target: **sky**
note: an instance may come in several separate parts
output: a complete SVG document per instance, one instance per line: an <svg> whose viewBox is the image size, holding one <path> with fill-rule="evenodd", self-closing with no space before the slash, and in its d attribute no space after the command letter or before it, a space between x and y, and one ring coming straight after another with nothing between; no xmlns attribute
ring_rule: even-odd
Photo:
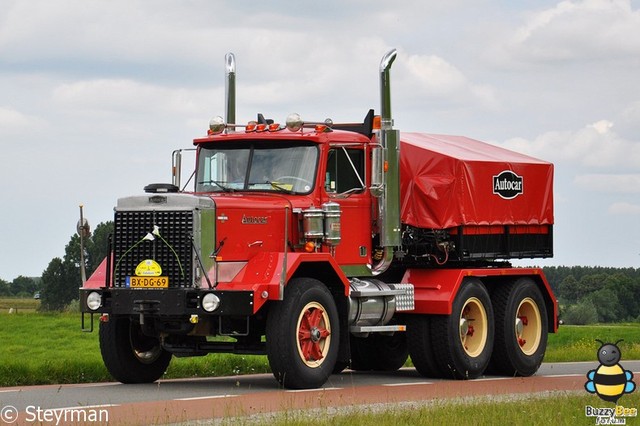
<svg viewBox="0 0 640 426"><path fill-rule="evenodd" d="M554 259L525 261L539 266L565 265L640 267L640 0L511 1L507 0L411 0L395 2L377 0L273 1L3 0L0 12L0 278L9 281L20 275L40 276L54 257L62 257L78 221L80 203L92 226L111 219L117 198L142 193L145 184L170 181L172 150L191 147L193 139L205 135L210 117L224 114L224 54L233 51L237 64L237 122L250 121L260 112L283 123L288 113L297 112L306 120L360 121L370 107L379 111L378 69L381 57L393 47L399 51L391 72L392 108L396 128L407 131L462 135L511 149L555 163L555 196Z"/></svg>

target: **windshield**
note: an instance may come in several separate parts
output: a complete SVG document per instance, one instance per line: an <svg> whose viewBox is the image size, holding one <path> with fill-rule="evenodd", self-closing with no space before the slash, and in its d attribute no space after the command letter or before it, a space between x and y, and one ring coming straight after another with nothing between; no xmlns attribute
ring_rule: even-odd
<svg viewBox="0 0 640 426"><path fill-rule="evenodd" d="M291 193L309 193L313 187L318 154L318 148L313 145L304 146L287 144L279 144L276 148L272 145L252 144L217 144L213 146L201 148L199 155L196 189L197 192L225 192L257 190Z"/></svg>

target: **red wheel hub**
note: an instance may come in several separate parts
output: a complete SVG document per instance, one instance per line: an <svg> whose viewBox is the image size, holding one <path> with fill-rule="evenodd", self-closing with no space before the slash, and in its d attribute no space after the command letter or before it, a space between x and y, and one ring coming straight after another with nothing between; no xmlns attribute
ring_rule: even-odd
<svg viewBox="0 0 640 426"><path fill-rule="evenodd" d="M317 308L311 308L304 312L303 317L298 332L298 338L302 354L307 361L317 361L323 358L321 342L330 335L330 331L326 329L323 320L324 311Z"/></svg>

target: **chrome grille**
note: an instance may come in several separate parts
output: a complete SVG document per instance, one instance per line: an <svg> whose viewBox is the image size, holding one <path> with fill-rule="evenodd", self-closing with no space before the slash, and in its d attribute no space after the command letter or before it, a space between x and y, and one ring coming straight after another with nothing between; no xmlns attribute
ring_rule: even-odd
<svg viewBox="0 0 640 426"><path fill-rule="evenodd" d="M162 276L169 277L169 287L186 287L191 286L192 282L193 261L191 236L193 232L193 211L116 211L113 242L114 252L114 269L113 282L115 287L126 287L126 276L133 276L136 268L141 262L147 259L154 259L162 267ZM158 227L161 238L156 235L151 242L143 238L154 231L154 225Z"/></svg>

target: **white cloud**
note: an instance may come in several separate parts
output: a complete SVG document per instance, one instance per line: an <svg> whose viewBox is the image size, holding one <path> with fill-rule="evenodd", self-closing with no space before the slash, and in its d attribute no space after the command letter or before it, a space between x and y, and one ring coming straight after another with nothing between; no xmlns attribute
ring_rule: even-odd
<svg viewBox="0 0 640 426"><path fill-rule="evenodd" d="M211 96L222 96L222 93L215 93L211 90L193 90L158 86L125 79L97 79L79 81L61 84L54 88L52 94L52 99L54 103L77 112L92 114L96 112L100 113L123 114L130 112L155 114L159 113L182 114L192 114L196 112L201 112L207 98Z"/></svg>
<svg viewBox="0 0 640 426"><path fill-rule="evenodd" d="M620 202L612 204L607 211L612 214L629 215L640 215L640 205L624 202Z"/></svg>
<svg viewBox="0 0 640 426"><path fill-rule="evenodd" d="M26 115L20 112L13 109L0 107L0 128L24 128L28 126L30 120Z"/></svg>
<svg viewBox="0 0 640 426"><path fill-rule="evenodd" d="M593 59L616 56L637 55L640 51L640 12L632 8L631 0L570 0L561 2L551 8L530 14L525 23L520 27L507 45L507 50L519 58L529 61L563 61L575 59Z"/></svg>
<svg viewBox="0 0 640 426"><path fill-rule="evenodd" d="M494 107L496 103L495 93L492 86L474 83L457 67L438 55L404 54L397 71L395 77L407 97L430 98L439 102L443 105L454 104L463 104L467 105L471 102L489 107Z"/></svg>
<svg viewBox="0 0 640 426"><path fill-rule="evenodd" d="M609 193L640 193L640 174L588 174L584 175L579 175L574 178L574 183L580 187L589 191L593 191Z"/></svg>
<svg viewBox="0 0 640 426"><path fill-rule="evenodd" d="M530 141L523 138L513 138L505 141L504 146L514 150L553 161L568 161L579 165L596 168L640 168L640 141L631 141L621 137L613 130L614 124L607 120L601 120L574 131L553 131L547 132Z"/></svg>

